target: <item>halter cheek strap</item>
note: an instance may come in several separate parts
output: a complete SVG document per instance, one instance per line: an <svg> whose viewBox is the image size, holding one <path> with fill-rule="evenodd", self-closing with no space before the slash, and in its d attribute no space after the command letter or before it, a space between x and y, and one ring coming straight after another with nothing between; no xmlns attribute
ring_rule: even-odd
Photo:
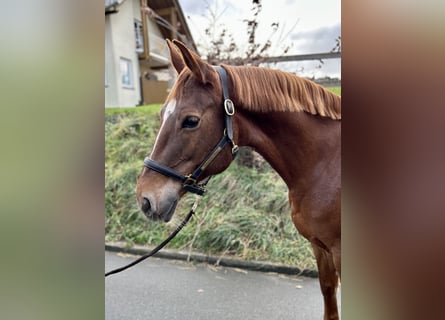
<svg viewBox="0 0 445 320"><path fill-rule="evenodd" d="M224 148L228 142L231 146L232 156L234 159L238 151L238 147L233 140L233 124L232 117L235 112L234 104L229 97L228 88L227 72L222 66L216 66L215 69L218 73L221 81L224 101L223 105L225 112L225 128L223 136L218 143L194 171L190 174L185 176L173 169L155 161L147 157L144 160L144 166L166 176L180 181L183 185L183 190L200 195L204 194L206 185L210 177L209 177L199 184L197 182L198 178L213 161Z"/></svg>
<svg viewBox="0 0 445 320"><path fill-rule="evenodd" d="M232 155L234 159L238 151L238 147L233 139L233 123L232 118L235 113L235 109L234 105L232 101L229 97L227 74L226 70L220 66L215 67L215 68L220 78L222 86L223 96L224 102L223 102L225 113L225 128L224 135L230 143L232 147Z"/></svg>

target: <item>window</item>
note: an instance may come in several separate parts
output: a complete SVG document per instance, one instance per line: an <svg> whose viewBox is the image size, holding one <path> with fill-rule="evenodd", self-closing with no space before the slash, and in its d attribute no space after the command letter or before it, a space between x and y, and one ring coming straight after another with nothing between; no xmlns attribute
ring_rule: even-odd
<svg viewBox="0 0 445 320"><path fill-rule="evenodd" d="M120 61L120 65L121 79L122 87L127 88L133 88L133 79L132 62L131 60L123 58L121 58Z"/></svg>
<svg viewBox="0 0 445 320"><path fill-rule="evenodd" d="M144 50L143 30L142 26L142 22L138 20L135 20L134 23L135 32L136 48L136 52L138 53L142 53Z"/></svg>

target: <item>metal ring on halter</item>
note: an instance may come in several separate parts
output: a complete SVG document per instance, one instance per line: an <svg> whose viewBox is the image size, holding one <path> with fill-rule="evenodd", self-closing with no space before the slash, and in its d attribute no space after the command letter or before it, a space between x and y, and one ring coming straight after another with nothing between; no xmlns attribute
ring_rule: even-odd
<svg viewBox="0 0 445 320"><path fill-rule="evenodd" d="M225 99L224 103L224 107L227 115L231 116L234 115L235 111L234 105L231 99Z"/></svg>

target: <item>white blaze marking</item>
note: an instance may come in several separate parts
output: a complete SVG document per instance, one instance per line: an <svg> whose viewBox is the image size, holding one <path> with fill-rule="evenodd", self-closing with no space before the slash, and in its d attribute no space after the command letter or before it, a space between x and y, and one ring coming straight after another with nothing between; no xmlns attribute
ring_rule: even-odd
<svg viewBox="0 0 445 320"><path fill-rule="evenodd" d="M161 134L163 128L168 118L175 110L176 105L176 101L177 100L174 99L170 100L166 107L163 118L163 121L160 128L154 145L150 157L154 152L158 142L159 137Z"/></svg>
<svg viewBox="0 0 445 320"><path fill-rule="evenodd" d="M176 100L174 99L173 99L167 104L166 109L164 115L164 117L162 125L166 122L167 118L175 111L176 104Z"/></svg>

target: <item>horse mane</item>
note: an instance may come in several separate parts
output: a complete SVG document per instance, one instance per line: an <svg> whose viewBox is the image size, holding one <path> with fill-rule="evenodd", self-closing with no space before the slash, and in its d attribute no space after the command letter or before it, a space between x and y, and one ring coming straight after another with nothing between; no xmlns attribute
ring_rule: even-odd
<svg viewBox="0 0 445 320"><path fill-rule="evenodd" d="M327 90L321 86L309 80L282 71L257 67L244 66L240 67L227 65L223 65L230 77L237 102L242 105L248 110L262 112L278 111L279 112L293 112L304 111L312 114L331 118L335 120L341 120L341 97Z"/></svg>

